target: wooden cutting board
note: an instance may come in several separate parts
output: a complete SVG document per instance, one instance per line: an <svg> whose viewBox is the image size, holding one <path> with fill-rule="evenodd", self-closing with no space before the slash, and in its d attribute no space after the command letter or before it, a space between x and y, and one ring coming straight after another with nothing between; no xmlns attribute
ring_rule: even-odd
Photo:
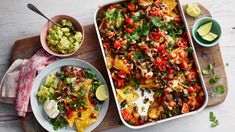
<svg viewBox="0 0 235 132"><path fill-rule="evenodd" d="M116 106L111 89L108 78L101 52L94 25L84 25L85 33L85 39L83 44L75 55L77 57L90 63L98 69L102 74L106 80L108 84L109 88L110 101L109 108L104 120L102 122L94 131L99 131L120 126L119 124L120 120ZM225 94L219 95L213 97L209 96L209 101L207 105L208 106L216 105L222 103L226 97L228 91L227 88L227 81L225 72L224 65L221 54L219 45L209 48L205 48L200 46L194 42L197 54L201 68L206 69L209 64L215 64L215 74L221 77L220 81L217 84L223 85L225 89ZM36 37L32 37L16 41L13 47L11 56L10 60L11 64L14 60L21 58L22 59L30 58L37 50L41 48L39 36L34 36ZM32 113L28 113L26 118L22 119L22 126L26 132L36 131L45 131L38 123ZM197 19L207 16L211 17L210 12L206 8L199 4L202 11L202 15L196 19L186 16L187 21L189 25L190 30ZM209 84L208 81L212 77L208 75L203 77L205 81L209 95L211 95L215 86Z"/></svg>

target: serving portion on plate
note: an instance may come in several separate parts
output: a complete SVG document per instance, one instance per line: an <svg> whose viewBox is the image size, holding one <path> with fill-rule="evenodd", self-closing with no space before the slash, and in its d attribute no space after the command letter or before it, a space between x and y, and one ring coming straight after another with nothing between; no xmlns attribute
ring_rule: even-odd
<svg viewBox="0 0 235 132"><path fill-rule="evenodd" d="M120 116L125 125L131 128L140 128L161 122L191 114L201 110L205 107L208 99L204 82L201 75L195 51L185 23L184 17L182 17L182 9L179 4L179 1L169 0L131 0L110 4L99 8L95 17L95 21L97 32L102 49L111 82L112 87L116 102L118 106Z"/></svg>
<svg viewBox="0 0 235 132"><path fill-rule="evenodd" d="M100 124L103 119L108 108L108 103L109 101L107 88L106 83L102 76L94 67L87 63L78 59L64 59L55 62L46 67L43 71L41 71L34 81L33 88L31 94L31 104L33 112L35 116L38 121L46 130L51 131L73 131L77 130L79 132L86 131L90 131Z"/></svg>

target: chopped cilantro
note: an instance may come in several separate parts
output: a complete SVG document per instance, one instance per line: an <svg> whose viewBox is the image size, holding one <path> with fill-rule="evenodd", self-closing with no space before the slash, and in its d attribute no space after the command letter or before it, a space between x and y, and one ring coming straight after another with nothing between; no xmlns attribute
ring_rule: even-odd
<svg viewBox="0 0 235 132"><path fill-rule="evenodd" d="M138 0L129 0L133 3L137 3Z"/></svg>
<svg viewBox="0 0 235 132"><path fill-rule="evenodd" d="M218 94L224 94L225 90L224 91L224 87L225 86L219 85L217 86L216 86L212 94L211 95L212 97Z"/></svg>
<svg viewBox="0 0 235 132"><path fill-rule="evenodd" d="M134 56L134 60L138 61L137 60L142 56L142 51L137 51Z"/></svg>
<svg viewBox="0 0 235 132"><path fill-rule="evenodd" d="M154 92L159 95L164 93L164 89L158 89Z"/></svg>
<svg viewBox="0 0 235 132"><path fill-rule="evenodd" d="M128 94L131 93L130 89L126 89L124 92L124 94Z"/></svg>
<svg viewBox="0 0 235 132"><path fill-rule="evenodd" d="M202 71L201 71L203 75L208 75L209 74L208 70L202 69Z"/></svg>
<svg viewBox="0 0 235 132"><path fill-rule="evenodd" d="M153 45L156 43L153 41L151 41L150 44Z"/></svg>
<svg viewBox="0 0 235 132"><path fill-rule="evenodd" d="M130 80L131 85L134 86L134 87L136 90L140 87L139 86L136 81L132 79L133 80Z"/></svg>
<svg viewBox="0 0 235 132"><path fill-rule="evenodd" d="M213 76L209 81L210 84L214 84L218 82L220 79L220 77L218 76Z"/></svg>
<svg viewBox="0 0 235 132"><path fill-rule="evenodd" d="M211 126L212 127L216 127L219 123L218 119L215 118L217 117L215 117L213 112L210 112L209 115L210 122L212 123Z"/></svg>
<svg viewBox="0 0 235 132"><path fill-rule="evenodd" d="M53 128L54 130L58 130L59 128L63 128L68 124L65 118L60 115L55 118L50 120L51 124L52 122Z"/></svg>
<svg viewBox="0 0 235 132"><path fill-rule="evenodd" d="M161 27L162 25L161 18L159 17L152 17L151 21L153 25L157 27Z"/></svg>
<svg viewBox="0 0 235 132"><path fill-rule="evenodd" d="M187 50L189 53L193 53L193 48L192 47L188 47Z"/></svg>
<svg viewBox="0 0 235 132"><path fill-rule="evenodd" d="M209 64L208 67L208 72L212 73L214 76L214 66L211 64Z"/></svg>

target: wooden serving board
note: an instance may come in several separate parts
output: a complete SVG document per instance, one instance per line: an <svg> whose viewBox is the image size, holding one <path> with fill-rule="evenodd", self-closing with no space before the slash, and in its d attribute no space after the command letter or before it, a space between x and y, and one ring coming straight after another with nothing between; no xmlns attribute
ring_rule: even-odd
<svg viewBox="0 0 235 132"><path fill-rule="evenodd" d="M106 80L108 84L109 88L110 101L109 108L104 120L102 122L94 131L99 131L120 126L119 123L120 119L118 113L109 82L108 77L102 56L94 25L88 25L84 26L85 32L85 36L84 43L75 55L77 57L90 63L98 69L102 74ZM221 77L221 78L218 84L223 85L225 89L225 94L219 95L212 97L210 95L207 106L217 105L223 102L228 92L227 87L227 81L225 72L224 65L221 54L219 45L209 48L205 48L200 46L194 42L197 54L201 68L206 69L209 64L215 64L215 74ZM12 54L10 60L11 64L15 60L20 58L23 59L30 58L37 50L41 48L39 36L34 36L36 37L32 37L16 41L14 47L13 45ZM45 131L38 123L32 113L28 113L26 118L22 119L22 126L26 132L36 131ZM190 31L195 21L201 17L207 16L211 17L211 15L206 8L199 4L202 11L203 12L201 16L195 19L188 16L186 16L187 21L189 25ZM212 77L208 75L203 77L205 81L209 95L212 93L215 86L209 84L208 81Z"/></svg>

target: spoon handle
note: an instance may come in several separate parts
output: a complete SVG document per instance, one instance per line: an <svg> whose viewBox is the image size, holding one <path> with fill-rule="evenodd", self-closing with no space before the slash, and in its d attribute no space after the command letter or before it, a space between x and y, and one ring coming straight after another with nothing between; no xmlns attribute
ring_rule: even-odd
<svg viewBox="0 0 235 132"><path fill-rule="evenodd" d="M45 18L49 21L58 26L61 27L61 26L47 17L39 10L32 4L30 3L28 3L27 6L29 9L40 15Z"/></svg>

